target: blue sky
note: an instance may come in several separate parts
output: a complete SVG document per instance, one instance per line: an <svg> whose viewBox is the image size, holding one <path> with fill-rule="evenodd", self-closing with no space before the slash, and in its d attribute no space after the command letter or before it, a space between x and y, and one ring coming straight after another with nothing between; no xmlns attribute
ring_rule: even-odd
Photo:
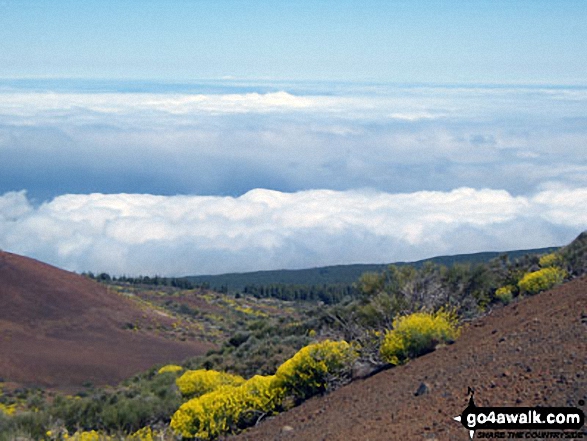
<svg viewBox="0 0 587 441"><path fill-rule="evenodd" d="M343 264L418 260L436 255L563 245L587 228L587 59L585 53L587 6L582 2L502 1L316 2L221 1L0 1L0 249L28 255L70 270L132 274L185 275Z"/></svg>
<svg viewBox="0 0 587 441"><path fill-rule="evenodd" d="M520 83L585 84L587 67L583 44L587 39L585 2L569 0L557 2L536 0L502 1L291 1L283 2L251 0L143 1L3 0L0 4L0 77L47 77L163 79L168 80L219 79L227 76L246 79L463 83Z"/></svg>

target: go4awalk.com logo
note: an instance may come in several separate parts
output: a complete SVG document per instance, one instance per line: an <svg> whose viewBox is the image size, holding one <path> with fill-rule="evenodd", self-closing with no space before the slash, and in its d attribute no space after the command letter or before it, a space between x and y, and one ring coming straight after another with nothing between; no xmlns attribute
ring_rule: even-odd
<svg viewBox="0 0 587 441"><path fill-rule="evenodd" d="M469 404L461 414L453 419L460 422L469 432L471 440L479 430L477 438L510 439L587 439L587 434L579 430L584 426L585 418L583 410L573 407L479 407L474 404L474 390L469 388Z"/></svg>

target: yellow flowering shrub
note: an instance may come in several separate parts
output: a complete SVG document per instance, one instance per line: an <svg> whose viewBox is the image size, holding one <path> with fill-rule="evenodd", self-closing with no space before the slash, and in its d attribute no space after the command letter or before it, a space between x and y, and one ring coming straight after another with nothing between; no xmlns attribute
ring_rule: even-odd
<svg viewBox="0 0 587 441"><path fill-rule="evenodd" d="M275 386L283 389L286 394L294 397L298 402L325 391L330 381L339 379L349 375L353 363L357 356L356 352L351 345L344 341L327 341L311 344L301 349L291 358L283 363L277 370L275 377Z"/></svg>
<svg viewBox="0 0 587 441"><path fill-rule="evenodd" d="M94 430L90 431L79 431L74 434L70 437L68 439L72 441L109 441L113 439L108 436L101 434Z"/></svg>
<svg viewBox="0 0 587 441"><path fill-rule="evenodd" d="M509 304L513 299L513 293L515 289L515 287L511 285L507 285L497 289L495 293L495 297L503 303L505 304Z"/></svg>
<svg viewBox="0 0 587 441"><path fill-rule="evenodd" d="M325 390L330 381L340 378L350 373L351 366L357 355L352 346L345 342L324 341L304 347L290 359L281 365L274 376L255 376L246 381L237 376L207 370L189 371L176 380L182 394L196 396L179 407L171 419L170 428L181 437L211 440L222 434L251 425L262 415L275 412L280 409L285 396L292 396L297 399L304 399Z"/></svg>
<svg viewBox="0 0 587 441"><path fill-rule="evenodd" d="M0 403L0 412L4 413L7 415L13 415L16 411L17 404L6 404Z"/></svg>
<svg viewBox="0 0 587 441"><path fill-rule="evenodd" d="M14 403L10 404L0 402L0 413L3 413L7 415L13 415L16 411L16 407L18 406ZM0 382L0 396L4 395L3 394L3 383Z"/></svg>
<svg viewBox="0 0 587 441"><path fill-rule="evenodd" d="M235 392L243 404L249 409L266 413L271 412L280 406L284 396L284 390L275 383L275 375L267 376L255 375L239 387Z"/></svg>
<svg viewBox="0 0 587 441"><path fill-rule="evenodd" d="M405 363L410 359L434 350L437 344L450 342L457 338L459 333L456 316L445 311L440 311L436 313L428 313L420 312L396 318L393 322L393 330L387 332L380 349L381 358L387 362L396 365Z"/></svg>
<svg viewBox="0 0 587 441"><path fill-rule="evenodd" d="M240 376L211 370L201 369L197 370L188 370L175 381L182 395L186 397L197 397L212 391L222 386L238 386L246 381Z"/></svg>
<svg viewBox="0 0 587 441"><path fill-rule="evenodd" d="M283 397L282 390L274 386L274 376L255 376L239 386L233 386L225 385L183 404L173 416L170 425L173 430L180 435L187 438L196 437L205 440L211 440L222 434L247 425L254 416L272 412L275 408L279 406Z"/></svg>
<svg viewBox="0 0 587 441"><path fill-rule="evenodd" d="M554 286L563 282L567 274L565 270L557 267L547 267L530 273L526 273L518 283L521 293L535 294L553 287Z"/></svg>
<svg viewBox="0 0 587 441"><path fill-rule="evenodd" d="M551 267L556 266L560 263L561 259L560 255L556 253L551 253L540 257L539 262L540 267L543 268Z"/></svg>
<svg viewBox="0 0 587 441"><path fill-rule="evenodd" d="M179 372L183 370L183 367L176 365L167 365L165 366L164 366L158 370L158 374L168 373L170 372L174 373Z"/></svg>
<svg viewBox="0 0 587 441"><path fill-rule="evenodd" d="M156 432L153 432L151 428L147 426L137 431L130 435L126 438L126 441L154 441L154 436L158 436Z"/></svg>
<svg viewBox="0 0 587 441"><path fill-rule="evenodd" d="M268 314L262 311L256 310L248 306L244 306L236 305L234 309L245 314L254 316L259 317L268 317Z"/></svg>

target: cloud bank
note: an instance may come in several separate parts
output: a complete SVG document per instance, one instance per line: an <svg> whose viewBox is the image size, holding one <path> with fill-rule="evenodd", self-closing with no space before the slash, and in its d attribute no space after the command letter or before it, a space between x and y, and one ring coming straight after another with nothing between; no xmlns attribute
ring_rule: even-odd
<svg viewBox="0 0 587 441"><path fill-rule="evenodd" d="M255 188L268 188L288 193L319 188L345 191L363 187L390 193L409 193L421 190L446 191L462 187L503 189L514 195L529 195L554 182L572 187L587 185L587 158L584 153L587 140L587 90L583 88L531 87L409 87L366 85L274 85L185 92L181 90L149 91L139 93L110 90L87 92L3 87L0 81L0 193L26 189L30 198L40 202L68 193L120 193L241 195Z"/></svg>
<svg viewBox="0 0 587 441"><path fill-rule="evenodd" d="M377 191L357 191L310 190L290 193L260 189L252 190L239 197L203 196L157 196L145 194L66 194L37 206L33 205L24 191L7 193L0 197L0 248L33 257L70 270L133 274L188 275L286 268L297 268L349 263L367 263L415 260L436 255L493 250L518 249L565 244L587 227L587 189L552 186L529 196L515 196L504 190L461 188L450 191L424 191L395 194Z"/></svg>
<svg viewBox="0 0 587 441"><path fill-rule="evenodd" d="M565 244L585 228L587 197L587 89L583 87L403 86L363 84L253 83L226 82L189 85L55 81L0 81L0 198L0 247L74 270L128 274L183 275L317 266L344 263L414 260L442 254L538 247Z"/></svg>

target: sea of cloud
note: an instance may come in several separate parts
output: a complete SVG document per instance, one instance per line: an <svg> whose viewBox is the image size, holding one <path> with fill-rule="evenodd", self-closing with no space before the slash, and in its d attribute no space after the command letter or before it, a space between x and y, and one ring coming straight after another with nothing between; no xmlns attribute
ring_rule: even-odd
<svg viewBox="0 0 587 441"><path fill-rule="evenodd" d="M40 202L65 193L119 193L241 195L254 188L267 188L287 192L320 188L339 190L366 188L395 193L423 190L449 190L461 187L505 189L513 194L529 194L550 181L576 187L587 185L587 164L584 152L587 135L587 89L559 88L342 87L334 90L306 89L302 92L273 90L220 93L186 93L62 92L0 88L0 193L25 189L31 198Z"/></svg>
<svg viewBox="0 0 587 441"><path fill-rule="evenodd" d="M117 274L199 274L365 262L412 260L443 254L563 245L587 227L587 88L573 87L458 87L351 85L279 85L190 90L146 88L140 92L88 87L70 89L3 86L0 81L0 247L77 271L105 271Z"/></svg>
<svg viewBox="0 0 587 441"><path fill-rule="evenodd" d="M0 248L33 257L75 271L104 271L114 274L143 274L186 275L287 268L299 268L335 264L415 260L436 255L492 250L525 249L540 246L560 245L570 241L587 223L587 188L571 189L558 187L543 190L529 197L514 196L503 190L460 188L447 192L435 191L395 194L373 191L354 191L312 190L288 193L262 189L252 190L239 197L219 196L161 196L134 194L115 194L63 195L37 206L30 203L25 192L9 192L0 197Z"/></svg>

